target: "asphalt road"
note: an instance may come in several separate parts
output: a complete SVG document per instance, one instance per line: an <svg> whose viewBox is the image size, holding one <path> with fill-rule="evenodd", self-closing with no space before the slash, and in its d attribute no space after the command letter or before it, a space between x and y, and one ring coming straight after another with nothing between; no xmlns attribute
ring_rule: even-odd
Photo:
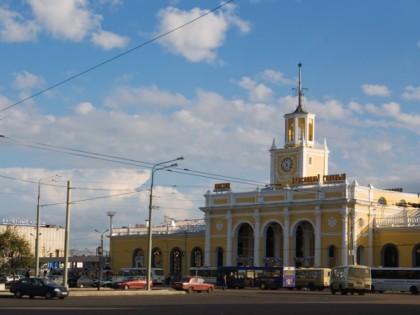
<svg viewBox="0 0 420 315"><path fill-rule="evenodd" d="M345 295L333 295L328 291L319 292L278 290L272 291L263 291L258 289L230 290L223 291L219 289L211 294L203 293L184 294L170 290L144 291L135 291L114 295L117 291L108 296L106 292L83 291L93 295L88 295L80 291L73 291L69 297L63 300L46 300L42 298L28 299L30 298L17 299L8 293L0 294L0 311L1 315L18 314L29 314L33 315L44 314L97 314L106 315L110 314L129 315L133 314L150 315L170 314L197 315L228 315L233 314L248 315L261 314L265 315L280 314L304 315L311 314L334 315L349 315L370 314L391 315L420 314L420 295L414 295L397 293L387 294Z"/></svg>

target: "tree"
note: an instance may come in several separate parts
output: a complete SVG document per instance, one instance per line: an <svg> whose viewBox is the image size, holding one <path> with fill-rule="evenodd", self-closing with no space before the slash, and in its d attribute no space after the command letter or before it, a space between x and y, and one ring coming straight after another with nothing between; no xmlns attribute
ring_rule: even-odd
<svg viewBox="0 0 420 315"><path fill-rule="evenodd" d="M4 232L0 233L0 270L10 272L13 274L16 274L18 269L22 268L26 268L33 264L33 257L31 253L30 243L26 238L20 235L15 227L8 226Z"/></svg>

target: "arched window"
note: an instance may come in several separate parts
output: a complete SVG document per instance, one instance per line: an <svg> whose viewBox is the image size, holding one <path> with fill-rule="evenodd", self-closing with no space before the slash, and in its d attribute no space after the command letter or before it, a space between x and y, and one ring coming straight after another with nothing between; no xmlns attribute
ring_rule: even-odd
<svg viewBox="0 0 420 315"><path fill-rule="evenodd" d="M413 247L413 267L420 267L420 242Z"/></svg>
<svg viewBox="0 0 420 315"><path fill-rule="evenodd" d="M196 247L192 250L191 255L191 267L202 267L203 265L203 252L200 247Z"/></svg>
<svg viewBox="0 0 420 315"><path fill-rule="evenodd" d="M138 248L134 250L133 254L132 267L137 268L143 268L144 266L144 253L142 249L140 248Z"/></svg>
<svg viewBox="0 0 420 315"><path fill-rule="evenodd" d="M357 249L357 264L362 265L366 265L365 258L365 248L362 246L358 246Z"/></svg>
<svg viewBox="0 0 420 315"><path fill-rule="evenodd" d="M162 268L162 253L160 249L158 248L154 248L152 251L152 262L151 266L154 268Z"/></svg>
<svg viewBox="0 0 420 315"><path fill-rule="evenodd" d="M336 260L337 250L335 246L334 245L330 245L327 251L327 259L328 257L327 265L330 269L331 268L336 266Z"/></svg>
<svg viewBox="0 0 420 315"><path fill-rule="evenodd" d="M216 256L217 254L216 261L216 265L219 266L223 266L224 264L224 252L222 248L220 247L219 246L216 250Z"/></svg>
<svg viewBox="0 0 420 315"><path fill-rule="evenodd" d="M378 200L378 204L381 205L387 205L387 202L385 198L384 197L380 197Z"/></svg>
<svg viewBox="0 0 420 315"><path fill-rule="evenodd" d="M175 248L171 251L170 262L170 271L171 275L175 277L181 277L182 275L182 253L180 249L179 248Z"/></svg>
<svg viewBox="0 0 420 315"><path fill-rule="evenodd" d="M399 267L399 258L398 251L397 247L393 244L388 244L383 247L382 252L382 266L385 267Z"/></svg>

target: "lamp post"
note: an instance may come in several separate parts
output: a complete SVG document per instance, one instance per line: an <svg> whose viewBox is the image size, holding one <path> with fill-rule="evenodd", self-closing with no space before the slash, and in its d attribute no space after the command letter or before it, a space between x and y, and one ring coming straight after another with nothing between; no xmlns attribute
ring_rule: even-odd
<svg viewBox="0 0 420 315"><path fill-rule="evenodd" d="M150 282L151 278L151 274L152 252L152 221L153 199L153 192L154 176L155 172L172 167L176 167L178 163L174 163L169 165L164 165L172 162L185 159L182 157L178 157L178 158L171 160L155 164L152 168L151 177L150 193L149 200L149 216L148 223L149 221L148 228L148 257L146 285L147 290L151 290Z"/></svg>
<svg viewBox="0 0 420 315"><path fill-rule="evenodd" d="M111 241L113 225L113 217L115 216L116 212L117 211L107 211L106 213L110 220L109 233L108 237L109 239L109 243L108 260L108 264L111 265L112 265L113 255L110 253L112 253L111 248Z"/></svg>
<svg viewBox="0 0 420 315"><path fill-rule="evenodd" d="M100 245L97 249L97 253L99 257L99 279L98 286L97 290L99 291L102 284L103 276L102 278L103 260L103 236L107 231L108 233L109 229L104 230L106 231L100 232L99 230L95 229L95 232L99 233L101 236L101 241Z"/></svg>
<svg viewBox="0 0 420 315"><path fill-rule="evenodd" d="M48 177L40 178L38 182L38 186L37 207L37 217L36 230L35 257L35 276L37 277L39 274L39 241L40 231L39 233L40 225L40 205L41 185L41 181L44 179L52 177L50 176ZM50 180L53 181L57 181L57 177L61 177L63 175L59 174L57 174Z"/></svg>

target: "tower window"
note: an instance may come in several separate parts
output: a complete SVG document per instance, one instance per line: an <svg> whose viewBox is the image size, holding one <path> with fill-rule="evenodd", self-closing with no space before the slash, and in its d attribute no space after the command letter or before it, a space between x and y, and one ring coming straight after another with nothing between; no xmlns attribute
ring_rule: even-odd
<svg viewBox="0 0 420 315"><path fill-rule="evenodd" d="M313 161L312 157L309 157L308 164L311 165L312 165Z"/></svg>

